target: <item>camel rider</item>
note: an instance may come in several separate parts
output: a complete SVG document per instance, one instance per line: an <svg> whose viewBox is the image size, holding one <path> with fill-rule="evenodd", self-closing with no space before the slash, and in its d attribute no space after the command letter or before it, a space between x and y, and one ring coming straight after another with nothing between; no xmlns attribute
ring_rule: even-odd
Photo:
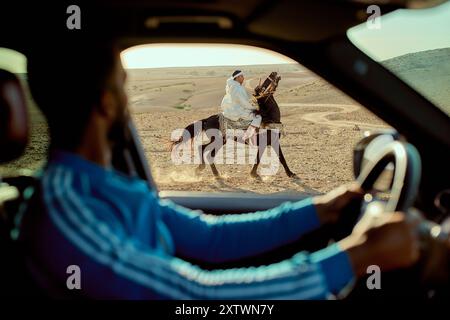
<svg viewBox="0 0 450 320"><path fill-rule="evenodd" d="M260 115L255 115L256 107L251 103L251 99L243 85L244 79L244 75L242 71L236 69L228 80L227 78L226 87L226 93L222 101L221 106L224 117L233 121L244 120L251 121L250 126L243 138L246 139L254 135L256 128L260 127L262 119Z"/></svg>

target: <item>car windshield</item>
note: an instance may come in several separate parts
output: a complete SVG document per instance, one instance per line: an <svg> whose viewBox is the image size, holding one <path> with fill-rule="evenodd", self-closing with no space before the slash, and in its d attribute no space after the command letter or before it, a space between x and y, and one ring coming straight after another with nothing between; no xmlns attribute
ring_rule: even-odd
<svg viewBox="0 0 450 320"><path fill-rule="evenodd" d="M366 130L385 130L389 126L349 97L315 74L296 62L276 52L256 47L231 44L167 44L147 44L129 48L122 52L122 61L128 75L127 88L131 113L152 171L153 177L160 191L183 191L261 193L275 195L287 193L312 195L325 192L354 179L352 168L352 148L363 137ZM280 134L266 150L263 139L260 145L262 151L261 164L255 167L257 147L254 140L244 144L242 138L256 118L254 88L265 81L272 72L277 72L278 79L276 91L259 99L259 110L272 110L262 114L271 126L271 132ZM215 174L213 167L201 165L202 161L214 161ZM212 145L214 133L223 144ZM229 133L236 134L235 138L221 139Z"/></svg>
<svg viewBox="0 0 450 320"><path fill-rule="evenodd" d="M409 10L402 9L381 16L377 22L373 19L348 30L347 35L354 44L372 58L381 63L388 69L432 102L449 116L450 113L450 1L434 8Z"/></svg>

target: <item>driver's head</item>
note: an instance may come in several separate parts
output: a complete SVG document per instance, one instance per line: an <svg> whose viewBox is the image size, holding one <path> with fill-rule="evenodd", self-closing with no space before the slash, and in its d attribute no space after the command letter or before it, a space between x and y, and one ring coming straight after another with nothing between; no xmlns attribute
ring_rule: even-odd
<svg viewBox="0 0 450 320"><path fill-rule="evenodd" d="M75 150L86 135L86 128L94 122L100 124L110 142L114 142L117 137L122 134L127 118L127 97L124 87L126 75L121 63L119 51L111 41L97 41L75 41L55 45L39 50L30 54L28 62L28 78L31 92L35 101L47 119L50 131L51 145L54 148L69 150Z"/></svg>
<svg viewBox="0 0 450 320"><path fill-rule="evenodd" d="M234 80L238 82L242 85L244 81L244 75L242 71L241 70L237 70L233 72L232 76Z"/></svg>

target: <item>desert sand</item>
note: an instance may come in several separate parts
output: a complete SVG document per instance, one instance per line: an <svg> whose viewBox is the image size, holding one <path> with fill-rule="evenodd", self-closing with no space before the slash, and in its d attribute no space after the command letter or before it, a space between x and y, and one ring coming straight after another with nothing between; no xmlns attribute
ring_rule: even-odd
<svg viewBox="0 0 450 320"><path fill-rule="evenodd" d="M281 140L281 146L291 170L298 174L298 179L287 178L281 165L276 175L265 175L261 182L250 177L251 164L217 164L222 180L217 181L208 167L198 176L195 172L196 164L173 164L168 148L172 131L183 128L194 121L202 119L219 112L219 106L224 93L225 81L236 67L167 68L163 69L129 69L127 90L130 98L130 106L146 155L150 161L152 172L160 190L256 192L254 193L299 193L314 194L326 192L342 184L353 180L352 165L352 149L356 142L362 137L365 130L379 130L389 126L355 102L312 73L298 65L292 65L275 65L241 66L237 67L246 73L246 87L249 91L258 84L260 78L264 79L271 71L278 71L282 78L275 96L281 110L283 123L287 134Z"/></svg>
<svg viewBox="0 0 450 320"><path fill-rule="evenodd" d="M248 66L147 69L128 69L127 92L129 96L129 106L159 190L167 190L260 193L291 193L314 194L326 192L342 184L353 180L352 165L352 150L356 142L362 137L365 130L379 130L389 126L354 101L314 74L297 64ZM280 165L276 174L263 176L261 181L251 178L249 173L253 164L217 164L222 180L216 180L208 167L197 176L195 172L196 164L185 164L177 165L172 162L169 147L172 131L183 128L193 122L219 112L219 106L224 94L225 82L235 68L242 69L246 75L245 86L249 92L272 71L278 71L282 78L274 98L279 104L286 133L280 144L291 170L297 174L298 179L288 178ZM23 157L0 167L0 176L32 174L44 164L48 141L47 125L30 97L31 141ZM259 169L267 168L267 153ZM224 159L219 154L217 161ZM246 148L241 143L238 148Z"/></svg>
<svg viewBox="0 0 450 320"><path fill-rule="evenodd" d="M160 190L211 191L217 192L294 193L316 194L328 191L339 185L353 180L352 165L352 150L356 142L362 137L365 130L378 130L390 127L363 107L314 74L297 64L282 65L228 66L186 68L128 69L127 89L131 111L154 176ZM169 146L172 130L184 128L190 123L217 113L224 93L225 81L237 67L246 73L246 88L250 90L257 85L260 78L264 79L271 71L278 71L282 78L275 96L280 108L287 135L281 139L281 146L291 170L297 174L299 179L289 179L280 167L276 175L266 176L260 182L250 177L251 164L219 164L218 168L223 179L217 182L208 168L199 175L195 174L196 164L175 165L171 160ZM446 112L450 112L449 96L450 74L450 47L402 55L382 63ZM31 126L30 142L24 155L18 160L0 166L0 176L34 174L45 162L48 137L46 124L29 95ZM25 80L27 75L20 75Z"/></svg>

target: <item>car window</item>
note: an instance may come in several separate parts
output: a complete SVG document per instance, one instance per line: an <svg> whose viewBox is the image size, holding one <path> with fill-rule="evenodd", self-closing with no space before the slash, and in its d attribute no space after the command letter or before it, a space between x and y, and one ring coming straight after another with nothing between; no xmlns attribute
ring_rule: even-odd
<svg viewBox="0 0 450 320"><path fill-rule="evenodd" d="M18 159L4 164L0 164L0 177L26 175L32 175L44 165L46 158L46 154L49 140L48 129L45 119L37 107L32 98L27 85L26 62L26 58L22 53L6 48L0 48L0 68L11 72L17 75L20 80L26 95L27 99L28 112L30 124L30 133L29 142L24 154Z"/></svg>
<svg viewBox="0 0 450 320"><path fill-rule="evenodd" d="M377 26L368 22L352 28L348 30L347 34L350 40L359 48L375 60L382 63L386 67L445 112L450 116L450 1L434 8L410 10L398 10L380 17Z"/></svg>
<svg viewBox="0 0 450 320"><path fill-rule="evenodd" d="M130 108L156 182L160 190L224 192L249 192L269 194L294 193L314 194L328 191L342 184L353 180L352 165L352 148L367 130L378 130L388 128L387 124L327 82L293 60L274 52L259 48L239 45L169 44L151 44L130 48L122 52L122 62L128 73L127 88ZM198 171L199 164L195 152L197 145L186 143L181 153L191 151L188 157L175 157L170 143L183 132L183 128L202 119L206 119L223 111L221 107L226 90L227 81L236 70L243 72L245 80L243 86L251 95L257 85L275 71L281 77L274 95L280 109L282 122L280 146L290 170L299 178L287 178L275 152L265 151L258 173L262 179L255 179L249 175L255 160L257 147L236 143L228 139L226 145L216 152L215 165L222 179L216 179L208 166L202 171ZM201 143L210 142L203 133Z"/></svg>

